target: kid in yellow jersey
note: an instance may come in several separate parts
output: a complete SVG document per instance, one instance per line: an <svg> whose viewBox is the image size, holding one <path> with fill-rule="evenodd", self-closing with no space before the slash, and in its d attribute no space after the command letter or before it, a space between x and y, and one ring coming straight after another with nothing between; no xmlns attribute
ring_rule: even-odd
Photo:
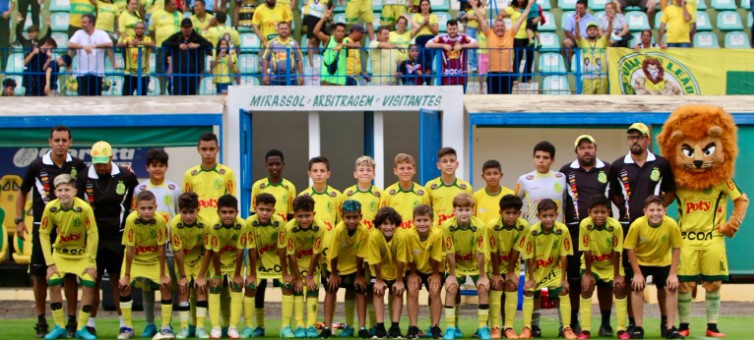
<svg viewBox="0 0 754 340"><path fill-rule="evenodd" d="M204 328L208 305L206 289L206 279L211 256L205 256L204 240L208 235L209 225L198 217L199 206L198 196L192 192L181 193L178 199L179 214L172 218L169 225L171 241L170 245L174 255L174 265L177 276L177 282L179 293L179 303L178 307L180 323L180 329L176 335L176 339L185 339L189 336L190 300L190 295L194 296L194 306L196 318L195 327L196 338L209 338ZM197 285L203 289L196 289Z"/></svg>
<svg viewBox="0 0 754 340"><path fill-rule="evenodd" d="M265 154L265 167L268 173L268 176L257 181L253 184L251 194L251 202L250 213L255 213L257 201L257 196L263 193L269 193L275 197L275 211L284 221L288 221L292 216L292 203L296 195L296 189L294 185L282 175L285 164L284 155L280 150L272 149ZM258 294L262 293L262 298L264 290L258 290ZM258 300L261 297L257 296Z"/></svg>
<svg viewBox="0 0 754 340"><path fill-rule="evenodd" d="M622 265L623 233L619 220L609 217L611 202L603 195L593 196L589 209L589 216L580 222L579 250L583 252L581 264L581 283L582 287L580 304L581 330L578 338L590 338L590 332L592 308L591 299L596 286L601 309L602 321L599 336L612 336L612 329L610 325L610 319L613 295L615 296L618 331L617 335L619 339L630 339L630 334L626 332L627 304L624 273Z"/></svg>
<svg viewBox="0 0 754 340"><path fill-rule="evenodd" d="M558 295L560 313L563 326L563 337L569 339L577 338L570 326L571 313L570 300L568 293L569 286L566 275L567 263L567 256L573 254L570 233L565 225L556 221L558 214L558 206L552 199L542 199L537 206L537 218L541 221L531 227L525 237L525 241L522 247L524 260L526 260L526 279L524 287L524 296L523 311L524 327L519 338L532 338L532 316L534 308L534 295L544 288L548 289L549 294Z"/></svg>
<svg viewBox="0 0 754 340"><path fill-rule="evenodd" d="M212 251L212 266L214 274L209 283L209 311L211 327L210 338L219 338L222 334L220 321L221 297L224 282L227 279L230 290L230 296L229 317L222 319L229 323L228 336L234 338L239 336L236 326L240 320L240 316L243 300L242 285L232 279L236 269L237 258L242 256L242 252L250 243L253 247L253 240L248 240L249 235L245 221L238 216L238 201L234 196L228 194L218 197L218 207L217 211L218 217L209 229L209 245L204 245Z"/></svg>
<svg viewBox="0 0 754 340"><path fill-rule="evenodd" d="M528 222L520 217L523 203L520 197L510 194L502 197L498 204L498 218L488 222L487 227L488 244L489 248L491 273L490 280L491 285L490 298L490 318L491 334L493 338L500 338L502 332L507 339L518 338L513 328L518 301L518 293L520 266L519 256L524 238L529 228ZM500 319L503 315L503 333L500 327ZM501 315L501 305L505 306Z"/></svg>
<svg viewBox="0 0 754 340"><path fill-rule="evenodd" d="M68 174L60 174L54 180L54 190L57 198L46 205L43 213L39 231L40 242L47 267L47 276L52 314L56 324L54 329L49 333L45 335L45 339L66 338L65 316L62 307L62 298L61 287L65 275L74 275L79 277L83 292L82 299L82 307L77 324L82 326L76 333L76 338L91 340L97 338L85 328L90 315L96 275L96 259L98 240L97 228L92 208L83 200L76 197L76 178ZM57 229L57 236L54 243L50 241L50 233Z"/></svg>
<svg viewBox="0 0 754 340"><path fill-rule="evenodd" d="M357 200L346 200L342 206L342 221L336 226L332 240L332 246L328 255L328 260L327 270L322 277L326 292L325 305L325 326L319 337L328 338L332 336L332 332L330 328L332 324L338 288L343 288L354 297L358 309L359 321L359 338L369 338L369 332L365 329L366 307L365 295L366 285L364 273L364 259L367 254L368 229L361 223L363 207ZM353 329L344 328L339 337L353 336ZM317 262L320 255L316 254L312 261ZM351 323L346 326L351 328Z"/></svg>
<svg viewBox="0 0 754 340"><path fill-rule="evenodd" d="M285 246L284 234L282 230L285 225L284 219L276 212L277 198L269 193L262 193L256 196L255 213L247 219L247 224L253 233L253 237L256 247L256 275L259 279L255 284L255 295L251 295L252 289L248 288L251 281L247 280L243 306L246 326L241 333L241 338L256 337L264 337L264 293L266 289L268 279L273 279L273 286L281 288L282 271L280 255L280 247L284 252ZM255 307L256 324L254 328L251 314ZM251 268L247 268L247 272L251 272Z"/></svg>
<svg viewBox="0 0 754 340"><path fill-rule="evenodd" d="M407 277L408 294L407 299L409 321L408 338L417 338L421 332L418 326L419 300L419 293L423 284L429 293L429 300L431 321L430 336L436 339L442 337L439 322L442 311L441 289L443 281L441 270L443 263L443 232L437 228L432 229L433 217L433 212L431 207L427 205L419 205L414 208L413 215L413 222L414 228L405 231L405 235L409 260L409 273Z"/></svg>
<svg viewBox="0 0 754 340"><path fill-rule="evenodd" d="M371 277L369 289L373 290L373 304L376 315L375 338L384 338L388 336L392 338L402 338L399 324L403 301L403 292L405 291L404 274L408 259L404 236L401 230L395 230L402 222L402 216L393 208L385 207L379 210L375 218L375 227L370 233L369 237L367 261L370 267ZM384 323L384 298L387 294L389 289L389 297L392 301L391 316L391 326L389 332L386 331Z"/></svg>
<svg viewBox="0 0 754 340"><path fill-rule="evenodd" d="M491 220L496 220L500 217L498 209L501 198L509 194L514 194L513 190L500 185L503 175L500 163L496 160L489 160L483 163L481 176L487 185L473 194L475 202L474 216L488 224Z"/></svg>
<svg viewBox="0 0 754 340"><path fill-rule="evenodd" d="M441 176L429 181L425 184L425 188L430 198L430 205L433 207L435 219L435 225L442 225L445 221L453 216L453 201L459 193L465 193L472 194L471 188L470 184L456 177L456 171L459 165L456 151L452 148L448 147L444 147L437 152L437 167L441 172Z"/></svg>
<svg viewBox="0 0 754 340"><path fill-rule="evenodd" d="M233 171L228 167L217 162L217 157L219 150L219 145L217 136L212 133L205 133L200 136L197 149L201 157L201 163L187 170L184 175L184 180L183 184L184 192L196 192L199 198L199 213L202 218L207 221L214 221L217 217L217 213L218 197L227 194L236 196L235 176Z"/></svg>
<svg viewBox="0 0 754 340"><path fill-rule="evenodd" d="M441 227L443 233L445 250L448 260L446 270L447 276L445 284L446 295L445 306L445 313L447 328L444 336L445 340L452 340L459 336L460 331L457 325L457 312L460 306L460 300L458 278L465 282L467 278L471 278L477 288L478 296L478 318L479 324L478 335L480 339L491 340L491 334L487 324L489 313L489 281L486 271L487 246L486 233L486 227L482 221L472 216L474 207L473 197L469 193L461 192L452 201L454 216L444 222Z"/></svg>
<svg viewBox="0 0 754 340"><path fill-rule="evenodd" d="M120 329L119 339L128 339L134 336L132 317L132 308L131 287L136 278L148 279L153 286L159 286L161 297L162 324L158 339L174 338L170 325L172 313L172 285L166 262L166 250L165 245L168 239L168 231L165 219L155 213L157 207L155 195L150 191L142 191L135 198L135 211L130 214L126 220L122 243L126 249L121 271L122 275L119 283L120 293L120 304L125 326Z"/></svg>
<svg viewBox="0 0 754 340"><path fill-rule="evenodd" d="M357 184L348 188L344 192L344 199L355 200L360 202L362 218L361 222L366 228L370 232L373 227L373 221L379 208L380 198L383 195L379 188L371 184L375 176L375 170L376 166L374 160L368 156L361 156L356 160L355 165L354 176L357 180ZM347 289L345 296L345 326L340 336L354 336L354 324L355 293L353 289ZM371 322L370 326L374 326L375 316L372 308L367 308ZM371 293L368 294L366 302L371 305Z"/></svg>
<svg viewBox="0 0 754 340"><path fill-rule="evenodd" d="M294 219L287 223L285 229L287 264L283 264L283 276L286 283L291 282L293 297L286 299L286 295L290 296L291 290L284 291L281 330L280 336L284 338L314 338L318 336L316 326L318 311L318 298L320 274L319 269L319 263L313 258L317 254L322 254L325 232L324 225L315 217L315 201L311 196L305 195L296 198L293 203L294 211ZM294 313L297 327L294 333L290 326L290 318ZM306 328L304 328L304 295L306 295L306 305L307 315Z"/></svg>
<svg viewBox="0 0 754 340"><path fill-rule="evenodd" d="M343 199L342 193L327 184L330 174L329 160L325 157L321 156L309 159L307 174L314 184L300 193L299 196L306 195L312 197L315 203L314 211L318 220L323 223L325 233L322 251L325 257L320 261L323 268L326 264L326 258L332 232L340 219L339 212Z"/></svg>
<svg viewBox="0 0 754 340"><path fill-rule="evenodd" d="M632 295L631 302L635 326L631 331L631 338L643 338L643 291L646 285L646 277L652 276L658 290L664 289L666 293L666 304L667 320L664 326L666 330L665 334L666 338L683 338L674 325L676 313L679 281L677 275L682 243L681 233L677 224L672 218L665 216L666 212L663 197L652 195L645 200L644 207L644 216L636 220L631 224L623 245L628 255L633 272L631 280Z"/></svg>
<svg viewBox="0 0 754 340"><path fill-rule="evenodd" d="M384 191L380 201L380 208L387 207L393 208L401 215L403 223L400 224L399 228L404 229L410 229L412 224L413 212L414 207L424 204L429 205L430 201L429 196L422 186L414 182L413 179L416 173L416 163L413 156L403 153L398 153L394 159L394 167L393 171L396 177L398 177L398 182L386 188Z"/></svg>

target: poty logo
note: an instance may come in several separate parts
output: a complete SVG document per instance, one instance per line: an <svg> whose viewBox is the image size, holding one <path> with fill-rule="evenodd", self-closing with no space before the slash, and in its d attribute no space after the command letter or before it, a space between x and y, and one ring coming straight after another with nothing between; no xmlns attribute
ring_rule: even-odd
<svg viewBox="0 0 754 340"><path fill-rule="evenodd" d="M136 255L142 254L153 253L158 251L159 250L159 246L155 245L151 246L146 246L142 245L140 246L136 246L136 247L135 251Z"/></svg>
<svg viewBox="0 0 754 340"><path fill-rule="evenodd" d="M651 95L682 95L701 94L698 83L688 68L680 62L664 52L639 52L629 54L621 58L618 63L618 69L622 94Z"/></svg>
<svg viewBox="0 0 754 340"><path fill-rule="evenodd" d="M309 250L301 250L296 253L296 257L300 259L301 258L314 255L313 254L313 250L311 249L307 249Z"/></svg>
<svg viewBox="0 0 754 340"><path fill-rule="evenodd" d="M710 210L711 206L711 202L707 201L700 201L696 202L688 202L686 203L685 214L689 214L693 212L699 211L706 212Z"/></svg>
<svg viewBox="0 0 754 340"><path fill-rule="evenodd" d="M258 249L258 253L261 255L262 255L267 252L272 251L273 251L277 248L276 247L275 245L267 245L269 246L265 246Z"/></svg>
<svg viewBox="0 0 754 340"><path fill-rule="evenodd" d="M536 264L535 265L537 269L540 268L544 268L554 263L554 259L551 257L546 260L536 260Z"/></svg>
<svg viewBox="0 0 754 340"><path fill-rule="evenodd" d="M221 254L223 254L227 252L234 252L236 251L236 247L232 245L227 245L223 247L222 247L219 252Z"/></svg>
<svg viewBox="0 0 754 340"><path fill-rule="evenodd" d="M440 225L447 220L453 217L455 215L451 214L449 215L443 214L438 214L438 225Z"/></svg>
<svg viewBox="0 0 754 340"><path fill-rule="evenodd" d="M413 224L411 220L407 220L409 221L404 221L400 224L399 228L404 229L411 229L413 226Z"/></svg>
<svg viewBox="0 0 754 340"><path fill-rule="evenodd" d="M71 233L73 234L64 235L60 235L60 241L64 243L70 242L74 242L80 240L82 235L81 233Z"/></svg>
<svg viewBox="0 0 754 340"><path fill-rule="evenodd" d="M465 262L472 261L473 257L472 254L463 255L456 253L455 256L455 260L458 262L467 261Z"/></svg>
<svg viewBox="0 0 754 340"><path fill-rule="evenodd" d="M602 262L612 260L613 256L612 252L607 254L597 255L593 255L591 256L591 260L594 262Z"/></svg>
<svg viewBox="0 0 754 340"><path fill-rule="evenodd" d="M199 207L202 208L216 208L218 203L217 199L214 198L206 200L202 199L199 200Z"/></svg>

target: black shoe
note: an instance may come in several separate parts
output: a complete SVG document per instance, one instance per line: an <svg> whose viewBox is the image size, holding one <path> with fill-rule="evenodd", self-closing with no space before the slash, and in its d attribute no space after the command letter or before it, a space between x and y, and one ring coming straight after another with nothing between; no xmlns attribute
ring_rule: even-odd
<svg viewBox="0 0 754 340"><path fill-rule="evenodd" d="M359 338L363 339L367 339L370 338L370 335L368 330L364 328L363 328L359 330L358 333Z"/></svg>
<svg viewBox="0 0 754 340"><path fill-rule="evenodd" d="M634 326L631 331L631 339L643 339L644 337L644 332L643 328L638 326Z"/></svg>
<svg viewBox="0 0 754 340"><path fill-rule="evenodd" d="M387 336L387 332L384 326L384 324L380 324L375 327L375 333L373 337L371 338L376 339L382 339L386 337Z"/></svg>
<svg viewBox="0 0 754 340"><path fill-rule="evenodd" d="M613 330L611 326L609 325L601 325L599 330L598 335L601 337L612 337L613 333Z"/></svg>
<svg viewBox="0 0 754 340"><path fill-rule="evenodd" d="M577 321L575 321L571 323L571 329L573 330L574 334L579 334L581 331L581 326L579 322Z"/></svg>
<svg viewBox="0 0 754 340"><path fill-rule="evenodd" d="M541 338L542 336L541 328L538 326L532 326L531 333L532 331L532 337L535 338ZM561 331L562 333L562 330Z"/></svg>
<svg viewBox="0 0 754 340"><path fill-rule="evenodd" d="M77 324L76 322L69 322L67 326L66 324L67 337L70 338L76 338Z"/></svg>
<svg viewBox="0 0 754 340"><path fill-rule="evenodd" d="M443 336L442 332L439 326L434 326L430 328L431 332L431 335L430 333L431 338L436 339L441 339Z"/></svg>
<svg viewBox="0 0 754 340"><path fill-rule="evenodd" d="M675 327L673 327L669 329L666 329L664 337L667 339L684 339L684 337L679 333L677 328Z"/></svg>
<svg viewBox="0 0 754 340"><path fill-rule="evenodd" d="M86 328L89 332L91 334L95 336L97 336L97 335L95 327L86 326Z"/></svg>
<svg viewBox="0 0 754 340"><path fill-rule="evenodd" d="M35 327L34 328L36 332L35 338L44 338L47 333L49 332L49 327L47 323L37 323Z"/></svg>
<svg viewBox="0 0 754 340"><path fill-rule="evenodd" d="M410 326L408 329L406 336L408 339L412 339L421 338L420 334L421 332L419 328L415 326Z"/></svg>
<svg viewBox="0 0 754 340"><path fill-rule="evenodd" d="M666 337L667 331L665 324L661 324L660 327L660 334L662 338Z"/></svg>
<svg viewBox="0 0 754 340"><path fill-rule="evenodd" d="M403 337L399 325L395 324L392 324L388 332L388 337L395 339L402 339Z"/></svg>
<svg viewBox="0 0 754 340"><path fill-rule="evenodd" d="M328 338L332 337L332 331L328 328L324 328L321 332L319 336L319 338Z"/></svg>

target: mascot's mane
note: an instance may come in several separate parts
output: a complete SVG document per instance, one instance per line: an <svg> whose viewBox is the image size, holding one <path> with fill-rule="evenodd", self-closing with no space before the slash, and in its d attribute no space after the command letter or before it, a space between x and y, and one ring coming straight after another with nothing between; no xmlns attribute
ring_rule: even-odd
<svg viewBox="0 0 754 340"><path fill-rule="evenodd" d="M705 105L687 105L679 108L672 113L663 126L662 132L658 136L658 140L663 156L667 158L670 163L676 182L679 186L696 190L701 190L710 188L733 176L736 157L738 153L737 136L737 128L731 115L727 113L720 107ZM700 141L710 137L717 137L722 145L724 160L704 171L698 172L691 171L688 166L678 163L679 143L683 141L690 142ZM711 136L710 132L712 128L720 136Z"/></svg>

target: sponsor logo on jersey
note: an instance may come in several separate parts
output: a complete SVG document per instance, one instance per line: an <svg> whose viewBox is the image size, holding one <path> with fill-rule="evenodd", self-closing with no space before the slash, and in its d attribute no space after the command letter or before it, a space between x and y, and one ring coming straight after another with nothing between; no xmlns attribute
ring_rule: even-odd
<svg viewBox="0 0 754 340"><path fill-rule="evenodd" d="M157 245L140 245L135 247L135 254L137 255L157 252L159 250L159 246Z"/></svg>
<svg viewBox="0 0 754 340"><path fill-rule="evenodd" d="M81 239L82 235L81 233L72 233L65 235L61 234L59 237L60 242L66 243L69 242L73 242L77 241Z"/></svg>
<svg viewBox="0 0 754 340"><path fill-rule="evenodd" d="M693 202L687 202L685 206L685 214L690 214L690 213L698 211L705 212L709 211L711 208L711 202L704 200L699 200L701 201Z"/></svg>

